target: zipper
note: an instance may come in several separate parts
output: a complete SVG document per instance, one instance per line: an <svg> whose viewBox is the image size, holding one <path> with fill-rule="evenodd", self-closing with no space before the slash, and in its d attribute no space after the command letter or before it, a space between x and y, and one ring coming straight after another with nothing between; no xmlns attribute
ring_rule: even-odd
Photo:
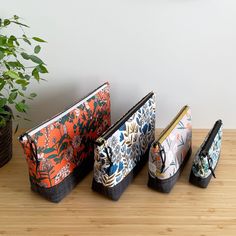
<svg viewBox="0 0 236 236"><path fill-rule="evenodd" d="M161 133L158 139L153 143L153 147L156 148L157 144L158 146L159 152L162 163L161 171L160 171L162 174L165 168L166 157L166 153L163 146L161 144L172 131L176 126L179 122L184 116L190 108L187 105L183 107L175 117L169 124Z"/></svg>
<svg viewBox="0 0 236 236"><path fill-rule="evenodd" d="M154 92L150 92L133 107L122 117L113 125L109 128L97 139L95 143L99 146L103 145L105 143L106 139L110 137L116 130L128 120L131 116L133 114L141 107L146 103L146 101L154 95Z"/></svg>
<svg viewBox="0 0 236 236"><path fill-rule="evenodd" d="M209 136L204 144L200 153L201 156L202 154L205 158L208 154L209 150L210 149L213 142L219 130L222 125L222 121L221 120L217 120L219 121L216 121L213 127L211 132L210 132Z"/></svg>
<svg viewBox="0 0 236 236"><path fill-rule="evenodd" d="M183 107L175 117L169 124L161 133L158 139L154 144L157 142L162 143L175 127L184 116L185 114L186 116L187 111L190 109L187 105Z"/></svg>
<svg viewBox="0 0 236 236"><path fill-rule="evenodd" d="M96 93L104 88L110 84L107 82L105 83L94 90L86 96L84 97L80 100L74 104L65 109L65 111L59 113L51 118L46 120L35 127L31 129L30 129L17 138L21 141L22 141L25 136L28 135L32 136L32 135L36 133L41 129L52 123L67 114L72 110L79 106L83 101L89 97L91 97L96 94ZM68 111L69 109L70 111Z"/></svg>
<svg viewBox="0 0 236 236"><path fill-rule="evenodd" d="M218 132L222 125L222 121L221 120L217 120L213 127L213 128L210 133L207 139L202 148L201 153L200 151L199 156L207 157L208 165L209 170L210 170L213 177L216 178L214 171L214 169L212 167L212 163L213 163L212 159L209 155L209 149L210 149L213 142ZM216 165L218 163L218 159L217 161Z"/></svg>
<svg viewBox="0 0 236 236"><path fill-rule="evenodd" d="M166 153L163 146L157 141L155 141L153 145L153 146L155 149L158 145L159 154L161 159L162 165L160 172L160 173L164 173L163 172L165 168L166 157Z"/></svg>

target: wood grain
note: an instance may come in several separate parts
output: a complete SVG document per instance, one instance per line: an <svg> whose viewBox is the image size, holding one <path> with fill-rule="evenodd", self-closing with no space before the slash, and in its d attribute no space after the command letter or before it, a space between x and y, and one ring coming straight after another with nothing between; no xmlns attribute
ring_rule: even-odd
<svg viewBox="0 0 236 236"><path fill-rule="evenodd" d="M14 144L14 157L7 165L0 169L0 235L123 235L172 235L177 236L232 235L236 236L236 130L224 130L221 159L216 171L216 179L212 179L207 189L201 189L189 184L188 179L194 154L208 132L207 130L193 130L193 154L176 185L170 194L164 194L153 191L147 187L147 164L118 201L114 202L92 191L91 187L92 173L88 176L59 204L50 203L34 193L30 191L27 166L22 149L15 137Z"/></svg>

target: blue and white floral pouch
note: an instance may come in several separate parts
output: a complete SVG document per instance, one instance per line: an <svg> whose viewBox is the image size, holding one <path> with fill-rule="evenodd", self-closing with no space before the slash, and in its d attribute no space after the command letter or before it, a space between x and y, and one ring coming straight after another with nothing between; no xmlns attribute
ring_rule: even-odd
<svg viewBox="0 0 236 236"><path fill-rule="evenodd" d="M121 195L137 173L140 171L148 159L149 148L155 138L155 113L156 109L155 94L151 92L140 101L115 124L108 129L101 137L97 139L95 146L95 152L94 175L92 189L105 195L114 200L118 200Z"/></svg>

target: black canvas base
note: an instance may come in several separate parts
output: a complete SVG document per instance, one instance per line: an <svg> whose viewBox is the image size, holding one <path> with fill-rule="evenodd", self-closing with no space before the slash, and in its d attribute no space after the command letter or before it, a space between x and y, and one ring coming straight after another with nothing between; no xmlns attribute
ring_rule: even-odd
<svg viewBox="0 0 236 236"><path fill-rule="evenodd" d="M189 176L189 182L194 185L202 188L207 188L208 185L212 177L212 174L210 174L207 178L203 178L195 176L191 168L190 178ZM219 158L221 157L219 157L216 165L214 169L215 170L218 164Z"/></svg>
<svg viewBox="0 0 236 236"><path fill-rule="evenodd" d="M105 187L102 183L98 183L94 178L92 184L92 189L95 191L100 193L115 201L116 201L120 198L122 194L135 177L141 170L146 163L148 159L149 153L149 147L145 154L141 157L141 159L136 165L130 173L119 183L113 187Z"/></svg>
<svg viewBox="0 0 236 236"><path fill-rule="evenodd" d="M35 183L32 178L30 178L31 186L31 188L33 191L38 193L49 201L57 203L61 201L66 195L70 193L73 188L93 169L93 158L87 158L89 159L83 161L83 163L74 169L72 173L68 176L61 182L53 187L47 188L42 187Z"/></svg>
<svg viewBox="0 0 236 236"><path fill-rule="evenodd" d="M191 171L189 179L189 182L194 185L202 188L206 188L208 185L212 177L212 174L210 174L207 178L203 178L195 176L192 170Z"/></svg>
<svg viewBox="0 0 236 236"><path fill-rule="evenodd" d="M185 165L190 157L192 153L192 148L190 148L182 164L176 173L171 177L167 179L161 180L160 179L151 177L149 173L148 176L149 174L148 187L149 187L160 192L167 193L169 193L177 181Z"/></svg>

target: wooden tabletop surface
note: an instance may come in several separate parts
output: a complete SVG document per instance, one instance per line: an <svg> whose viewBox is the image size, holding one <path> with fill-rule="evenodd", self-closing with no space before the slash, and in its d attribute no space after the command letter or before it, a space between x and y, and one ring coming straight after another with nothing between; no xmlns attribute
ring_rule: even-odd
<svg viewBox="0 0 236 236"><path fill-rule="evenodd" d="M147 187L147 164L117 202L112 201L92 191L91 187L92 173L88 176L59 204L49 202L31 191L28 178L28 170L21 146L14 139L14 153L13 158L7 165L0 169L0 235L106 235L157 235L190 236L219 235L223 236L236 235L236 130L225 130L223 134L223 141L221 158L216 171L216 179L212 179L207 189L201 189L189 184L188 179L194 154L208 132L207 130L193 130L193 154L177 183L169 194L163 194L152 190Z"/></svg>

